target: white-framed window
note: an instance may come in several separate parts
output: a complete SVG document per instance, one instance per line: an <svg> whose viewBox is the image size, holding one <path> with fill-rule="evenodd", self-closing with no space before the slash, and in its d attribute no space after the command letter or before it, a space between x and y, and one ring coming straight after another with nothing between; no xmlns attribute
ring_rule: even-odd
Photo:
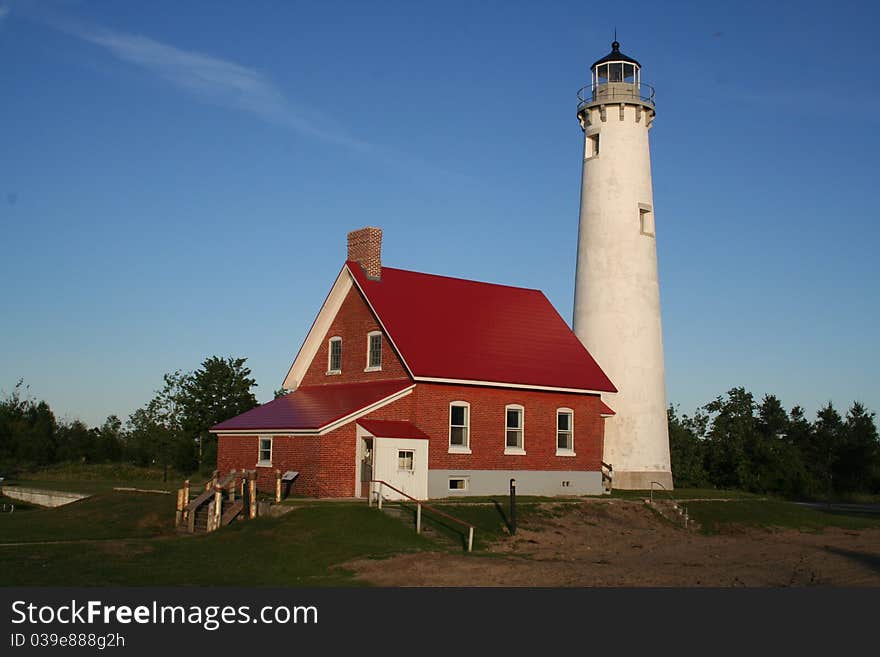
<svg viewBox="0 0 880 657"><path fill-rule="evenodd" d="M517 404L512 404L505 407L505 437L504 452L507 454L524 454L524 407Z"/></svg>
<svg viewBox="0 0 880 657"><path fill-rule="evenodd" d="M468 488L468 477L450 477L448 480L448 490L451 492L457 492L466 491Z"/></svg>
<svg viewBox="0 0 880 657"><path fill-rule="evenodd" d="M257 466L272 466L272 436L260 436L258 442L258 459Z"/></svg>
<svg viewBox="0 0 880 657"><path fill-rule="evenodd" d="M452 401L449 406L450 411L449 418L449 452L470 453L471 451L469 445L469 427L470 405L468 402L460 401Z"/></svg>
<svg viewBox="0 0 880 657"><path fill-rule="evenodd" d="M341 374L342 356L342 338L337 336L330 338L328 346L328 374Z"/></svg>
<svg viewBox="0 0 880 657"><path fill-rule="evenodd" d="M591 135L587 135L585 138L585 146L584 159L587 159L598 156L599 152L599 141L600 137L598 132Z"/></svg>
<svg viewBox="0 0 880 657"><path fill-rule="evenodd" d="M556 455L572 456L575 455L574 448L574 411L569 408L559 408L557 411L557 429L556 433L557 439Z"/></svg>
<svg viewBox="0 0 880 657"><path fill-rule="evenodd" d="M654 218L652 206L643 203L639 203L639 216L640 234L646 236L655 237L655 231Z"/></svg>
<svg viewBox="0 0 880 657"><path fill-rule="evenodd" d="M412 472L413 470L414 451L410 450L398 450L398 470Z"/></svg>
<svg viewBox="0 0 880 657"><path fill-rule="evenodd" d="M367 340L367 366L365 371L377 371L382 369L382 334L379 330L368 333Z"/></svg>

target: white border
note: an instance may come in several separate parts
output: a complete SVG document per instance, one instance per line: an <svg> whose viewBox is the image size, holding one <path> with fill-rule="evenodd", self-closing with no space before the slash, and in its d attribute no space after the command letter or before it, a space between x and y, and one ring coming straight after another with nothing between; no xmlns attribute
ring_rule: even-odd
<svg viewBox="0 0 880 657"><path fill-rule="evenodd" d="M370 372L381 371L384 352L382 341L383 333L382 331L377 330L368 332L366 344L366 366L363 372ZM379 351L380 357L379 366L370 366L370 341L373 336L380 336L380 347Z"/></svg>
<svg viewBox="0 0 880 657"><path fill-rule="evenodd" d="M556 409L556 425L555 432L556 456L562 456L567 457L576 456L574 445L575 434L574 433L574 419L575 413L573 409L566 407L560 407ZM571 438L571 448L559 448L558 443L558 435L559 431L558 426L558 416L562 413L566 413L570 415L570 427L569 431Z"/></svg>
<svg viewBox="0 0 880 657"><path fill-rule="evenodd" d="M504 440L503 444L504 450L504 454L509 455L526 455L524 439L525 439L525 409L523 405L514 403L506 405L504 411ZM507 425L507 412L510 410L518 410L520 413L520 425L519 429L521 434L521 445L513 447L507 445L507 431L511 429Z"/></svg>
<svg viewBox="0 0 880 657"><path fill-rule="evenodd" d="M257 444L258 448L258 458L255 467L272 467L273 455L273 435L268 435L258 434L257 438L258 438ZM268 461L260 459L260 453L262 450L260 445L262 440L267 439L269 440L269 457Z"/></svg>
<svg viewBox="0 0 880 657"><path fill-rule="evenodd" d="M471 454L470 442L471 407L470 403L463 400L449 401L448 428L448 453L463 454ZM465 445L453 445L451 442L452 427L451 420L451 410L453 406L463 406L466 408L465 435Z"/></svg>
<svg viewBox="0 0 880 657"><path fill-rule="evenodd" d="M343 338L340 336L334 336L328 339L328 361L326 375L337 375L342 373L342 360ZM332 343L337 340L340 344L340 367L337 369L332 368Z"/></svg>

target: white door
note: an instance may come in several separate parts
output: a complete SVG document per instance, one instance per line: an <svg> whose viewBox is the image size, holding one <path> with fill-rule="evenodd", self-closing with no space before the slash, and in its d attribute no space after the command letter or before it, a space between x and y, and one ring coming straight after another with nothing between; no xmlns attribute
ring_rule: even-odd
<svg viewBox="0 0 880 657"><path fill-rule="evenodd" d="M376 437L374 441L373 466L375 479L382 480L410 496L422 500L427 498L428 440L380 438ZM398 499L403 497L393 490L385 490L382 495L389 499Z"/></svg>

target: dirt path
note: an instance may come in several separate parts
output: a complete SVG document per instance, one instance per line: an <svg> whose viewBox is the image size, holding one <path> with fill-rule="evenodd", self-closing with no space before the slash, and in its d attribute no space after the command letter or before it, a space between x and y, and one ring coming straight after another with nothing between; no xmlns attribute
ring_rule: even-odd
<svg viewBox="0 0 880 657"><path fill-rule="evenodd" d="M381 560L361 560L345 564L358 578L380 586L746 586L880 586L880 530L847 531L832 528L816 535L793 530L767 531L753 528L734 534L707 536L673 526L661 519L641 502L619 500L584 503L570 508L558 517L543 517L530 520L530 529L520 529L515 537L504 537L483 554L417 553Z"/></svg>

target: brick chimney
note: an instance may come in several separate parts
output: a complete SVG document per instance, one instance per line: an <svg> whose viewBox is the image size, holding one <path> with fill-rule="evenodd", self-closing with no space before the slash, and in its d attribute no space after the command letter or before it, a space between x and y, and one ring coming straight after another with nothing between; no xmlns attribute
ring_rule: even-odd
<svg viewBox="0 0 880 657"><path fill-rule="evenodd" d="M367 277L376 280L381 280L381 251L382 229L375 227L366 227L348 233L348 260L358 262L363 269Z"/></svg>

